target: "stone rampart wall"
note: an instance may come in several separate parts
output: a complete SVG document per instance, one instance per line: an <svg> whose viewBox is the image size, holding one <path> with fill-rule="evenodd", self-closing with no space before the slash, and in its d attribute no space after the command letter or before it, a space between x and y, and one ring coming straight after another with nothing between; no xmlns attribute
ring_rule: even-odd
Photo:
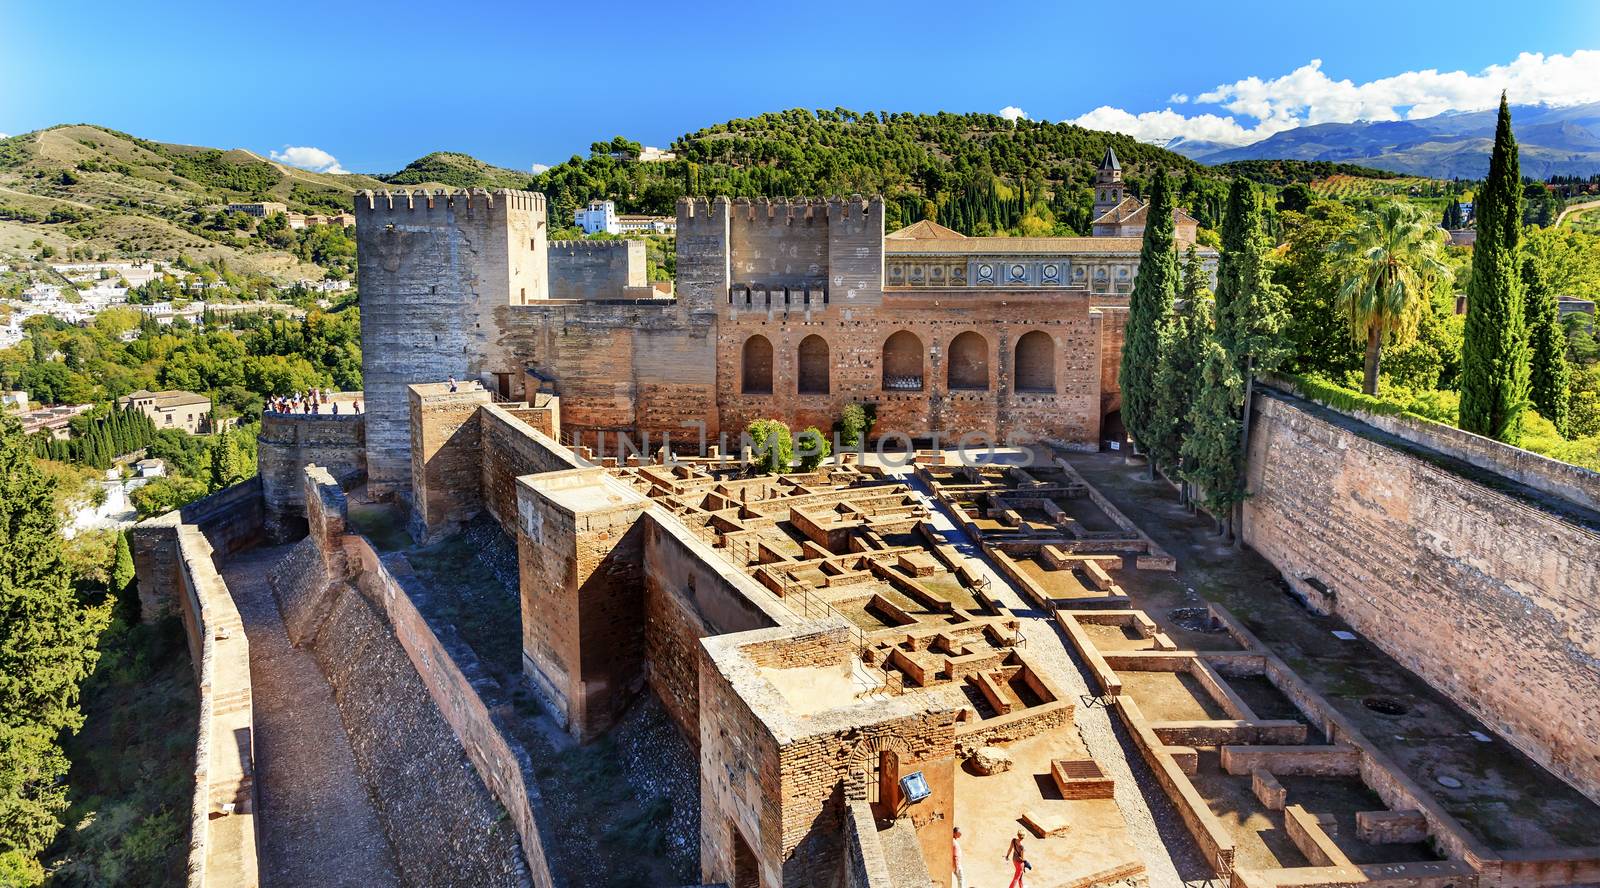
<svg viewBox="0 0 1600 888"><path fill-rule="evenodd" d="M508 410L496 405L484 405L479 412L481 451L481 502L509 537L515 538L517 525L517 478L523 475L583 467L567 449L545 434L532 427Z"/></svg>
<svg viewBox="0 0 1600 888"><path fill-rule="evenodd" d="M1442 424L1402 415L1384 415L1357 411L1350 414L1356 419L1411 443L1437 451L1591 510L1600 510L1600 473L1547 457L1485 437ZM1268 385L1291 394L1300 394L1293 380L1271 377L1266 381Z"/></svg>
<svg viewBox="0 0 1600 888"><path fill-rule="evenodd" d="M368 782L402 869L416 884L559 885L549 870L537 813L540 803L530 760L497 713L512 708L468 646L448 627L430 624L412 600L423 593L408 581L409 568L402 555L380 556L366 538L344 532L344 498L328 473L313 469L307 472L307 522L312 531L284 564L300 566L273 579L292 642L310 646L331 686L358 762Z"/></svg>
<svg viewBox="0 0 1600 888"><path fill-rule="evenodd" d="M647 286L645 242L629 239L612 241L555 241L550 243L548 252L549 298L585 300L622 298L625 288Z"/></svg>
<svg viewBox="0 0 1600 888"><path fill-rule="evenodd" d="M258 437L258 468L266 514L266 532L275 540L290 540L303 533L304 490L303 473L308 464L322 466L338 477L365 472L366 462L366 414L286 414L266 413Z"/></svg>
<svg viewBox="0 0 1600 888"><path fill-rule="evenodd" d="M644 517L645 600L646 614L645 649L648 682L687 738L698 744L700 734L699 639L712 636L799 622L771 592L731 565L706 542L694 536L681 522L658 506L649 510Z"/></svg>
<svg viewBox="0 0 1600 888"><path fill-rule="evenodd" d="M260 530L260 484L247 481L184 508L137 524L130 533L143 612L147 619L175 611L183 623L196 676L199 700L190 830L188 885L192 888L223 886L251 888L259 883L255 818L253 708L248 641L236 606L212 559L214 551L227 552Z"/></svg>
<svg viewBox="0 0 1600 888"><path fill-rule="evenodd" d="M1337 614L1396 659L1484 721L1520 749L1595 799L1600 799L1600 641L1591 629L1600 622L1600 533L1569 520L1572 504L1552 503L1552 510L1469 479L1440 463L1381 443L1348 418L1320 407L1271 395L1258 399L1252 427L1244 533L1247 541L1282 570L1292 587L1316 608Z"/></svg>

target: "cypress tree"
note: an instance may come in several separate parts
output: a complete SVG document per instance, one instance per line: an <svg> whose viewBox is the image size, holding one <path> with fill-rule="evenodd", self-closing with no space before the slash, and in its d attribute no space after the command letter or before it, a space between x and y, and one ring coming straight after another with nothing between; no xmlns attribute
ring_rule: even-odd
<svg viewBox="0 0 1600 888"><path fill-rule="evenodd" d="M1235 177L1230 185L1221 231L1221 248L1217 271L1217 285L1215 293L1215 319L1220 331L1226 323L1231 304L1242 287L1237 258L1243 254L1249 229L1254 215L1255 195L1248 181Z"/></svg>
<svg viewBox="0 0 1600 888"><path fill-rule="evenodd" d="M1528 384L1527 329L1517 257L1522 217L1522 197L1517 148L1511 127L1508 103L1502 95L1489 174L1476 203L1477 236L1473 249L1471 278L1468 285L1459 418L1461 429L1515 444L1521 437L1521 413L1527 402Z"/></svg>
<svg viewBox="0 0 1600 888"><path fill-rule="evenodd" d="M1211 294L1205 270L1191 245L1184 261L1182 297L1172 318L1164 342L1156 378L1155 434L1151 440L1152 451L1174 478L1182 476L1181 444L1190 431L1188 413L1194 402L1206 345L1214 334L1211 312ZM1182 495L1187 500L1187 483Z"/></svg>
<svg viewBox="0 0 1600 888"><path fill-rule="evenodd" d="M133 581L135 574L135 568L126 532L119 532L117 536L114 560L111 572L111 592L115 595L122 596Z"/></svg>
<svg viewBox="0 0 1600 888"><path fill-rule="evenodd" d="M65 777L69 764L58 743L63 731L75 731L83 724L78 704L79 687L97 661L96 641L109 616L106 606L86 607L72 589L69 569L63 560L50 482L36 467L17 422L0 418L0 739L0 851L0 871L14 871L27 864L49 844L61 826L56 816L66 807Z"/></svg>
<svg viewBox="0 0 1600 888"><path fill-rule="evenodd" d="M1564 329L1559 320L1559 308L1542 269L1532 257L1523 257L1521 276L1524 289L1526 319L1530 342L1529 400L1539 414L1552 422L1563 437L1569 436L1570 369L1566 357L1567 344Z"/></svg>
<svg viewBox="0 0 1600 888"><path fill-rule="evenodd" d="M1257 373L1276 369L1286 355L1282 332L1287 323L1286 296L1284 288L1273 281L1267 262L1268 242L1259 225L1259 208L1251 199L1241 222L1243 241L1240 252L1230 260L1239 288L1231 300L1225 329L1221 333L1227 351L1242 382L1243 390L1240 402L1237 464L1242 467L1247 457L1254 380ZM1233 505L1241 504L1245 498L1244 475L1240 470L1235 481L1240 486ZM1235 534L1235 547L1242 545L1242 536Z"/></svg>
<svg viewBox="0 0 1600 888"><path fill-rule="evenodd" d="M1120 382L1123 398L1122 412L1126 425L1141 448L1150 453L1149 442L1157 436L1155 421L1155 376L1160 358L1161 342L1170 314L1177 283L1176 257L1170 188L1164 170L1158 167L1153 178L1138 271L1131 296L1120 373ZM1154 477L1156 458L1152 451L1149 464L1150 477Z"/></svg>
<svg viewBox="0 0 1600 888"><path fill-rule="evenodd" d="M1205 344L1198 389L1188 417L1190 430L1181 447L1184 478L1196 488L1202 505L1215 516L1224 535L1230 532L1233 519L1233 507L1240 495L1241 464L1239 447L1240 433L1237 410L1243 396L1242 383L1231 359L1220 343L1213 339Z"/></svg>

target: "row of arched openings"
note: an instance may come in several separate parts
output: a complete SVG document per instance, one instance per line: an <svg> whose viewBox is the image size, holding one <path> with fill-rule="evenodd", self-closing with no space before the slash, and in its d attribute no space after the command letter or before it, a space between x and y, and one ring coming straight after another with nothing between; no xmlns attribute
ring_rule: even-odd
<svg viewBox="0 0 1600 888"><path fill-rule="evenodd" d="M903 329L887 338L882 349L882 387L887 392L925 390L926 350L919 336ZM988 341L976 331L965 331L951 341L946 354L946 386L949 391L987 391L990 387L990 355ZM1014 391L1028 393L1051 393L1055 391L1055 357L1053 340L1044 331L1029 331L1017 340L1014 355ZM799 394L827 394L830 390L830 349L825 339L815 334L805 337L797 347L797 390ZM767 337L757 334L748 338L743 346L741 362L741 392L748 394L769 394L773 393L774 349Z"/></svg>

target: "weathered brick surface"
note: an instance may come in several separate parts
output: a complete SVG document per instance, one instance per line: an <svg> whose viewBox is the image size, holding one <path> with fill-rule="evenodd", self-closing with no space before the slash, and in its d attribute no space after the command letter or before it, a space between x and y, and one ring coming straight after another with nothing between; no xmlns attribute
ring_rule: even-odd
<svg viewBox="0 0 1600 888"><path fill-rule="evenodd" d="M1600 642L1590 628L1600 621L1600 535L1428 461L1373 441L1279 398L1260 398L1251 434L1250 497L1245 506L1245 539L1282 570L1292 585L1317 606L1335 612L1399 661L1494 728L1526 753L1595 798L1600 798L1600 757L1595 754L1595 738L1600 735Z"/></svg>
<svg viewBox="0 0 1600 888"><path fill-rule="evenodd" d="M492 401L490 393L474 387L451 393L446 383L409 385L412 472L411 491L411 522L414 538L431 539L457 528L476 515L482 507L480 476L483 461L479 407Z"/></svg>
<svg viewBox="0 0 1600 888"><path fill-rule="evenodd" d="M527 477L519 480L518 542L525 672L565 728L582 739L590 739L611 726L643 681L644 633L643 527L638 519L650 501L596 467Z"/></svg>
<svg viewBox="0 0 1600 888"><path fill-rule="evenodd" d="M484 405L479 414L482 441L481 498L485 507L510 537L516 535L517 517L517 478L526 475L581 467L566 449L559 446L548 434L526 424L516 412L493 405Z"/></svg>
<svg viewBox="0 0 1600 888"><path fill-rule="evenodd" d="M650 684L684 734L697 744L700 736L699 640L706 637L774 626L792 618L763 587L736 570L677 521L659 509L651 509L644 517L645 653Z"/></svg>
<svg viewBox="0 0 1600 888"><path fill-rule="evenodd" d="M222 546L237 539L240 527L259 532L261 518L259 484L246 482L191 505L186 515L182 509L136 524L130 535L144 618L176 611L184 626L199 694L188 868L190 886L256 886L259 882L256 825L255 756L255 727L248 640L237 607L213 560L214 552L227 553L206 537L208 527ZM232 814L224 814L224 805L233 805Z"/></svg>

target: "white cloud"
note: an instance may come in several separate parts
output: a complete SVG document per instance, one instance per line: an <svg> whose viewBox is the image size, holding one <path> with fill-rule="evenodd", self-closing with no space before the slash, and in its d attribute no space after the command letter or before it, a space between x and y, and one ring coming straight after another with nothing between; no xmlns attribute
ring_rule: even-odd
<svg viewBox="0 0 1600 888"><path fill-rule="evenodd" d="M270 151L271 159L280 163L319 173L342 174L347 172L331 154L319 148L306 146L285 146L282 152Z"/></svg>
<svg viewBox="0 0 1600 888"><path fill-rule="evenodd" d="M531 171L536 174L542 173L550 169L552 165L540 163L533 163L531 167Z"/></svg>
<svg viewBox="0 0 1600 888"><path fill-rule="evenodd" d="M1008 106L1001 109L998 113L1004 119L1014 122L1020 119L1028 119L1027 113L1019 107L1013 106Z"/></svg>
<svg viewBox="0 0 1600 888"><path fill-rule="evenodd" d="M1504 89L1513 103L1563 105L1600 101L1600 50L1578 50L1570 55L1523 53L1506 65L1491 65L1472 75L1464 71L1415 70L1358 84L1348 79L1334 80L1323 71L1319 58L1288 73L1268 80L1252 76L1193 96L1193 103L1217 106L1229 116L1207 113L1189 116L1170 110L1135 113L1103 106L1070 121L1079 125L1127 133L1141 139L1159 141L1179 136L1242 145L1300 125L1361 120L1395 120L1424 118L1451 111L1478 111L1495 107ZM1172 95L1170 102L1181 105L1190 98L1182 93Z"/></svg>
<svg viewBox="0 0 1600 888"><path fill-rule="evenodd" d="M1184 104L1188 102L1190 97L1186 94L1182 93L1175 93L1169 97L1169 102L1176 104Z"/></svg>
<svg viewBox="0 0 1600 888"><path fill-rule="evenodd" d="M0 133L0 139L10 138L9 137L9 135L5 133L1 132Z"/></svg>

